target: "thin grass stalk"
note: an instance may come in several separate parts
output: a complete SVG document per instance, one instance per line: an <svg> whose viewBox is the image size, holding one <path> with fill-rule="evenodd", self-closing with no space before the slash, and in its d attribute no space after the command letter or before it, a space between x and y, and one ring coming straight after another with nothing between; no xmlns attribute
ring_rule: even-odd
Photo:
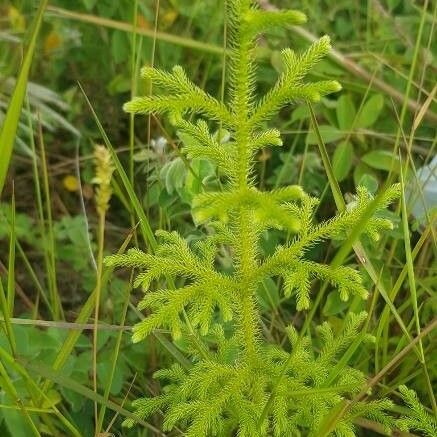
<svg viewBox="0 0 437 437"><path fill-rule="evenodd" d="M82 307L75 321L77 328L76 330L72 330L68 335L57 355L51 367L51 372L59 372L64 367L80 336L85 328L84 324L88 321L93 312L96 300L96 290L95 288ZM114 269L109 268L104 271L103 275L102 286L106 286ZM124 253L133 235L129 234L118 251L119 254ZM53 384L52 380L47 379L43 385L42 389L45 393L51 388ZM92 327L94 328L94 323Z"/></svg>
<svg viewBox="0 0 437 437"><path fill-rule="evenodd" d="M105 224L106 220L104 212L103 214L99 214L98 231L98 243L97 266L97 275L96 273L97 280L95 290L94 320L93 335L93 387L96 394L98 393L97 386L97 361L98 339L99 316L101 295L103 280L102 282L103 268L104 240L105 238ZM95 435L98 436L99 432L98 408L97 401L94 402L95 426Z"/></svg>
<svg viewBox="0 0 437 437"><path fill-rule="evenodd" d="M22 413L32 432L33 436L41 437L41 436L34 422L28 412L26 408L23 404L7 372L1 361L0 362L0 380L2 389L15 401L18 407Z"/></svg>
<svg viewBox="0 0 437 437"><path fill-rule="evenodd" d="M27 118L30 134L30 144L32 152L32 171L38 216L38 225L41 238L45 247L50 247L45 220L45 214L43 204L39 170L39 163L40 161L37 153L30 107L29 101L27 98L26 103L28 117ZM51 261L48 249L43 251L44 263L50 299L46 294L31 266L20 246L19 245L19 250L25 260L26 265L30 267L29 271L35 283L37 281L39 285L38 289L52 316L52 318L57 319L53 306L51 303L52 290L50 268Z"/></svg>
<svg viewBox="0 0 437 437"><path fill-rule="evenodd" d="M351 248L353 248L359 260L371 278L389 307L404 334L411 342L411 336L402 319L398 313L395 306L389 298L384 286L380 281L375 269L370 259L361 243L358 239L362 227L374 212L374 208L388 187L388 181L380 192L369 206L367 211L354 228L348 238L339 251L333 261L340 265L348 254ZM319 148L337 208L340 211L344 211L346 207L345 202L338 183L333 172L325 145L319 129L315 113L310 103L308 103L310 110L311 117L318 141ZM326 284L319 293L301 332L301 336L307 331L310 322L314 316L315 310L320 302L326 289ZM420 361L423 358L415 347L415 349Z"/></svg>
<svg viewBox="0 0 437 437"><path fill-rule="evenodd" d="M403 101L398 123L399 124L395 139L393 155L390 173L389 174L388 180L393 180L393 173L395 166L395 162L398 156L399 147L404 129L405 121L407 114L408 104L416 70L417 63L419 55L423 33L426 20L426 16L429 0L425 0L421 12L421 18L416 39L409 75L403 99ZM390 254L388 258L388 262L391 262L395 252L399 240L393 240L390 250ZM386 362L387 356L387 341L384 341L385 346L383 350L383 357L382 355L383 362ZM388 325L385 329L385 338L388 338Z"/></svg>
<svg viewBox="0 0 437 437"><path fill-rule="evenodd" d="M60 299L57 283L56 250L55 239L53 230L54 228L53 224L50 187L48 171L48 164L46 156L44 137L43 139L42 125L39 119L38 128L38 132L41 160L40 160L42 172L45 207L45 218L47 221L47 226L44 228L47 233L47 241L48 245L47 250L48 254L47 267L50 303L55 320L64 319L63 311Z"/></svg>
<svg viewBox="0 0 437 437"><path fill-rule="evenodd" d="M112 364L108 381L106 381L106 385L103 397L105 402L103 402L99 412L97 425L96 432L96 436L100 433L102 428L105 416L106 408L106 404L109 399L110 392L115 372L120 351L121 343L123 335L123 329L120 329L116 341L112 357ZM120 328L124 328L126 320L126 315L130 300L130 296L131 286L133 280L132 273L130 278L129 286L126 291L126 297L123 305L122 314L120 322Z"/></svg>
<svg viewBox="0 0 437 437"><path fill-rule="evenodd" d="M11 204L12 213L10 230L9 241L8 273L7 292L7 301L9 313L9 317L13 317L14 313L15 291L15 261L16 251L15 253L16 245L16 231L15 227L16 219L15 191L14 184L13 183L12 199Z"/></svg>
<svg viewBox="0 0 437 437"><path fill-rule="evenodd" d="M125 171L118 157L116 152L109 139L93 107L81 85L79 84L82 92L106 146L111 153L112 161L132 204L132 206L139 220L139 226L144 242L152 254L157 249L157 242L149 221L141 205L141 203L133 188ZM190 335L193 339L201 354L203 354L204 346L191 324L188 324ZM161 334L158 333L154 335L166 346L168 342L164 341ZM171 277L166 279L171 287L174 287L174 282ZM126 241L126 246L123 247L123 252L128 244Z"/></svg>
<svg viewBox="0 0 437 437"><path fill-rule="evenodd" d="M22 364L27 369L51 382L51 386L54 383L71 390L86 398L99 403L103 403L104 399L102 395L96 393L91 389L79 383L73 379L65 376L58 372L54 372L53 369L40 364L26 362ZM119 404L109 399L106 403L106 407L121 414L122 416L134 419L139 424L154 432L159 436L165 437L165 434L152 425L138 417L129 411L120 406Z"/></svg>
<svg viewBox="0 0 437 437"><path fill-rule="evenodd" d="M13 355L15 355L16 349L15 337L10 320L10 313L6 295L5 292L2 281L0 276L0 308L3 315L3 320L2 327L5 331L5 335L10 346L11 351Z"/></svg>
<svg viewBox="0 0 437 437"><path fill-rule="evenodd" d="M36 45L37 39L42 23L44 13L49 0L42 0L40 4L30 30L29 42L20 71L18 75L14 91L5 116L0 133L0 197L3 190L13 151L14 142L20 119L22 106L25 98L29 73Z"/></svg>
<svg viewBox="0 0 437 437"><path fill-rule="evenodd" d="M413 308L414 319L416 330L416 335L420 337L421 329L419 316L418 301L413 261L411 248L407 208L405 194L405 186L404 175L401 164L400 176L402 189L401 192L402 224L404 237L406 260L410 297L410 301ZM424 373L428 393L435 416L437 417L437 406L432 385L427 366L423 347L422 340L419 338L418 346L422 359L421 361Z"/></svg>
<svg viewBox="0 0 437 437"><path fill-rule="evenodd" d="M137 66L136 58L137 40L137 33L136 33L138 17L138 0L134 0L133 5L133 24L134 30L131 36L131 98L136 94L137 84L136 78ZM129 117L129 176L131 184L134 185L134 158L135 136L135 120L131 113Z"/></svg>

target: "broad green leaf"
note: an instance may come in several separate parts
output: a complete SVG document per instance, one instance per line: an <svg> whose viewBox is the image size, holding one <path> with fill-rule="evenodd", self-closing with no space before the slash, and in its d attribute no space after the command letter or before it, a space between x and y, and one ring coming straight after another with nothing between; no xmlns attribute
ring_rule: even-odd
<svg viewBox="0 0 437 437"><path fill-rule="evenodd" d="M113 61L118 64L127 60L127 57L129 53L129 43L125 33L119 31L115 31L112 36L111 47L111 52L113 57Z"/></svg>
<svg viewBox="0 0 437 437"><path fill-rule="evenodd" d="M299 121L304 120L309 118L310 116L307 106L300 106L293 110L293 112L291 118L291 122Z"/></svg>
<svg viewBox="0 0 437 437"><path fill-rule="evenodd" d="M362 186L364 186L371 194L375 194L377 192L379 184L377 178L370 174L365 173L367 174L362 175L357 185Z"/></svg>
<svg viewBox="0 0 437 437"><path fill-rule="evenodd" d="M18 437L27 437L35 435L31 427L23 416L23 412L18 409L8 408L2 408L2 414L5 425L11 436ZM0 399L1 403L12 406L16 406L16 402L8 397L5 393ZM35 414L31 415L33 421L37 423L37 418Z"/></svg>
<svg viewBox="0 0 437 437"><path fill-rule="evenodd" d="M388 2L387 2L389 6L390 10L391 13L399 4L401 0L388 0Z"/></svg>
<svg viewBox="0 0 437 437"><path fill-rule="evenodd" d="M123 362L118 362L114 370L114 374L112 375L112 363L109 359L99 363L97 367L98 371L98 378L101 386L106 387L111 379L111 375L112 377L112 382L110 392L113 395L119 395L123 387L123 383L126 377L126 367Z"/></svg>
<svg viewBox="0 0 437 437"><path fill-rule="evenodd" d="M88 11L91 11L93 9L97 2L97 0L82 0L83 3L85 7Z"/></svg>
<svg viewBox="0 0 437 437"><path fill-rule="evenodd" d="M342 138L345 135L335 127L328 125L319 125L319 130L323 140L325 144L334 142ZM314 131L310 131L307 136L306 143L310 145L318 145L318 139L316 134Z"/></svg>
<svg viewBox="0 0 437 437"><path fill-rule="evenodd" d="M184 163L181 158L176 158L165 165L161 170L160 177L165 184L166 189L169 194L172 194L176 191L183 187L185 182L186 172L186 168Z"/></svg>
<svg viewBox="0 0 437 437"><path fill-rule="evenodd" d="M36 44L37 37L42 21L43 15L49 0L42 0L36 15L30 35L30 40L15 87L9 106L0 131L0 195L2 193L11 158L22 107L26 92L29 73Z"/></svg>
<svg viewBox="0 0 437 437"><path fill-rule="evenodd" d="M108 92L112 95L114 95L124 93L129 91L131 86L130 78L125 75L121 74L117 74L111 81L108 85L107 88ZM147 150L146 153L148 152Z"/></svg>
<svg viewBox="0 0 437 437"><path fill-rule="evenodd" d="M354 182L355 186L359 186L361 178L366 174L371 174L375 176L374 172L375 171L362 162L359 162L358 164L354 166L353 174Z"/></svg>
<svg viewBox="0 0 437 437"><path fill-rule="evenodd" d="M214 179L216 175L216 167L209 161L202 159L193 159L191 165L193 172L187 172L185 187L189 193L191 198L195 195L200 193L205 185L210 181Z"/></svg>
<svg viewBox="0 0 437 437"><path fill-rule="evenodd" d="M329 293L328 298L327 296L326 302L323 308L323 314L328 317L338 314L343 311L350 306L350 304L341 300L338 292L334 291L334 292Z"/></svg>
<svg viewBox="0 0 437 437"><path fill-rule="evenodd" d="M368 128L374 125L374 124L378 119L381 113L384 106L384 98L381 94L376 94L369 99L364 105L358 117L356 125L359 128Z"/></svg>
<svg viewBox="0 0 437 437"><path fill-rule="evenodd" d="M334 174L338 181L344 180L347 176L352 166L353 156L354 153L352 144L349 142L341 142L336 148L333 157L333 170Z"/></svg>
<svg viewBox="0 0 437 437"><path fill-rule="evenodd" d="M62 400L61 396L59 392L53 389L52 389L47 392L47 397L43 402L42 407L48 409L60 403Z"/></svg>
<svg viewBox="0 0 437 437"><path fill-rule="evenodd" d="M120 2L114 1L107 1L99 0L101 1L96 1L96 5L98 13L99 16L112 18L115 14L120 5Z"/></svg>
<svg viewBox="0 0 437 437"><path fill-rule="evenodd" d="M337 116L338 124L341 130L346 131L350 130L352 128L356 115L356 109L353 101L350 95L346 94L340 97L337 104L336 112Z"/></svg>
<svg viewBox="0 0 437 437"><path fill-rule="evenodd" d="M390 171L393 165L393 171L399 172L400 166L399 159L397 156L393 156L392 152L384 150L377 150L368 153L362 156L361 160L370 167L379 170Z"/></svg>
<svg viewBox="0 0 437 437"><path fill-rule="evenodd" d="M276 310L280 304L280 299L278 287L276 283L271 278L267 278L261 283L258 288L258 294L257 296L261 307L263 311L269 311Z"/></svg>
<svg viewBox="0 0 437 437"><path fill-rule="evenodd" d="M62 387L60 387L60 393L61 391L63 397L68 404L68 407L71 412L79 412L82 408L87 400L86 398L85 398L80 394L70 389Z"/></svg>

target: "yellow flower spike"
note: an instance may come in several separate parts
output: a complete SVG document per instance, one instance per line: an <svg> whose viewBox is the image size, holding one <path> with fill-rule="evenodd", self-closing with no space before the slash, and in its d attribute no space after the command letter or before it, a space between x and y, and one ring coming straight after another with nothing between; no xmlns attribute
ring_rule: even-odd
<svg viewBox="0 0 437 437"><path fill-rule="evenodd" d="M107 148L101 145L96 145L95 147L94 154L96 173L93 183L97 185L96 192L96 206L99 214L105 214L109 207L109 202L112 195L111 182L112 175L114 171L114 167L112 162L110 153Z"/></svg>

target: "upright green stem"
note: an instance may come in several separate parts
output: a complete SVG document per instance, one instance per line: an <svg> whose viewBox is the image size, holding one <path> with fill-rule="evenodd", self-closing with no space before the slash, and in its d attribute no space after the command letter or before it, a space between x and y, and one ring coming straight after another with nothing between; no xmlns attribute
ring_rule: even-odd
<svg viewBox="0 0 437 437"><path fill-rule="evenodd" d="M255 248L257 244L257 236L253 230L253 226L250 208L242 204L236 218L239 235L239 243L237 249L237 273L240 283L240 300L239 319L237 323L237 335L242 343L246 359L250 360L256 356L256 329L257 313L253 296L256 286L251 278L256 262ZM251 95L250 85L251 81L250 72L251 65L250 46L250 39L245 33L242 27L243 18L250 8L246 1L241 3L239 14L238 45L235 49L237 53L236 65L234 67L239 73L235 86L234 104L235 112L238 123L236 129L236 138L238 153L238 175L235 185L235 189L240 192L246 191L250 185L249 179L251 154L250 145L249 110Z"/></svg>
<svg viewBox="0 0 437 437"><path fill-rule="evenodd" d="M47 233L48 254L47 261L47 269L50 298L51 311L55 320L64 319L64 315L57 285L56 264L56 247L53 229L54 229L53 222L51 204L51 199L49 183L48 166L46 155L41 121L38 114L38 129L42 175L43 181L43 187L45 199L47 225L45 229Z"/></svg>
<svg viewBox="0 0 437 437"><path fill-rule="evenodd" d="M95 290L96 296L94 316L93 337L93 388L95 393L97 393L97 360L98 326L101 294L102 286L103 264L104 239L105 229L105 213L99 213L98 236L98 246L97 269L96 289ZM97 402L94 403L95 423L95 435L99 437L100 431L100 427Z"/></svg>

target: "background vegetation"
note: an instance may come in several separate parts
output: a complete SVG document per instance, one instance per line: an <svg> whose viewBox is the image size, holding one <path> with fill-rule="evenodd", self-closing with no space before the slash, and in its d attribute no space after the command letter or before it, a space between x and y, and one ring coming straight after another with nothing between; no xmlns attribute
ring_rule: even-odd
<svg viewBox="0 0 437 437"><path fill-rule="evenodd" d="M124 250L130 244L144 245L151 229L177 230L191 240L200 232L191 224L190 201L203 185L216 183L215 168L200 159L189 163L179 155L180 139L166 120L153 117L132 118L122 112L122 105L132 95L152 93L151 85L138 79L141 65L155 65L167 70L175 64L183 64L191 79L218 97L222 96L224 63L223 46L225 23L222 0L55 0L38 11L34 0L0 2L0 294L1 301L0 364L0 435L94 435L95 404L104 430L119 436L161 435L161 416L132 430L121 429L121 423L130 413L130 400L160 390L150 375L168 363L188 357L185 343L172 341L165 330L138 344L131 344L130 328L141 316L135 308L139 293L132 292L132 278L101 269L101 255ZM278 284L272 281L259 290L259 303L263 310L263 328L267 337L281 343L286 325L292 323L298 330L310 328L326 320L339 327L349 309L369 311L368 329L377 341L349 358L349 363L375 379L375 390L401 403L397 389L403 383L413 389L432 412L437 367L435 326L437 273L435 236L436 174L436 61L435 30L437 5L434 1L386 0L349 1L280 0L260 3L264 7L301 8L310 18L310 26L278 32L258 44L260 93L272 85L281 67L278 56L285 43L301 50L316 36L331 34L335 51L315 69L315 78L333 77L343 84L343 93L324 99L314 109L335 175L347 203L358 185L365 185L373 194L389 179L403 182L407 206L405 212L397 204L388 216L397 226L376 243L366 243L367 258L360 263L370 297L367 302L341 303L336 294L315 284L312 293L318 297L310 311L296 314L294 303L281 299ZM336 209L307 106L282 111L275 124L283 132L284 148L259 154L256 174L261 189L300 183L308 193L323 198L317 214L324 218L332 216ZM104 221L95 206L95 165L93 153L96 143L115 148L119 159L112 183L113 196ZM311 257L330 262L336 242L315 247ZM421 365L410 343L422 331L426 366ZM266 251L280 243L280 235L271 230L264 240ZM370 421L362 424L366 436L383 431ZM377 276L376 286L365 271L369 264ZM96 322L100 325L97 344L92 340ZM100 296L99 312L95 313L95 295ZM403 413L403 407L395 407L394 414Z"/></svg>

